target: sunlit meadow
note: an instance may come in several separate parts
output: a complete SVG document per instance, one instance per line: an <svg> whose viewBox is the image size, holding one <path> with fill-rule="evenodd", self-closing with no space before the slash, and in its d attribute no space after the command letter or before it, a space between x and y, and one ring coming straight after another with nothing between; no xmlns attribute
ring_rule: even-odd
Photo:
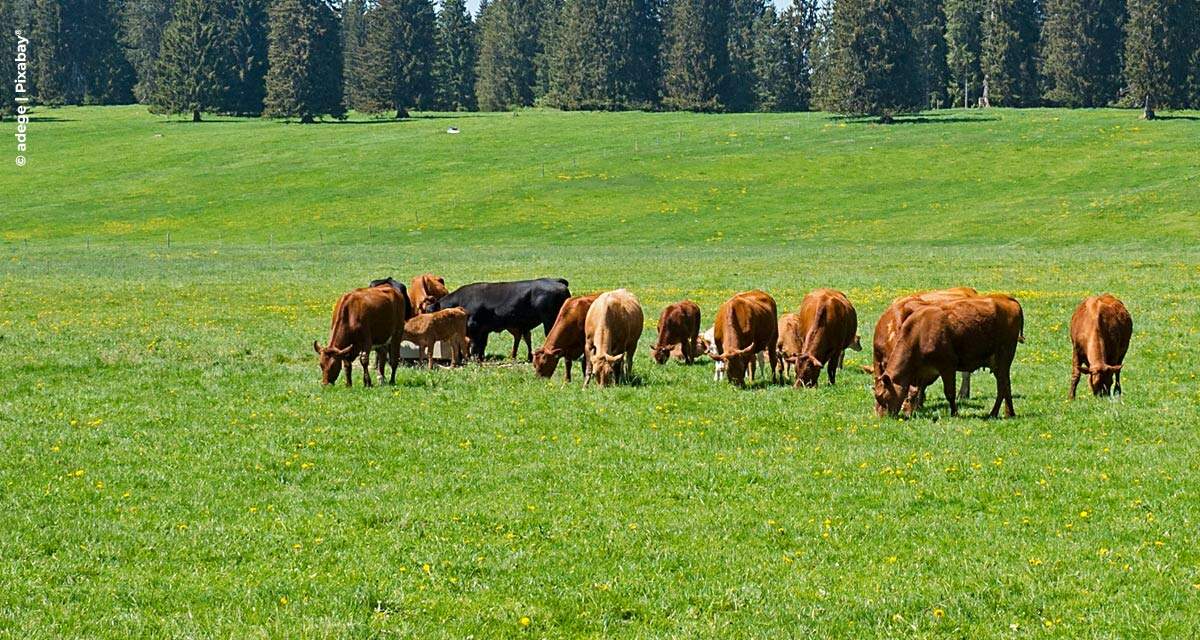
<svg viewBox="0 0 1200 640"><path fill-rule="evenodd" d="M1143 123L1130 111L950 111L888 126L815 114L767 115L609 114L429 114L401 123L365 120L308 126L231 118L192 126L133 107L44 110L31 126L29 166L0 173L0 637L951 637L1193 637L1200 622L1200 434L1200 207L1195 118ZM1017 419L987 421L995 386L983 371L961 416L950 419L939 389L913 421L875 418L863 353L851 353L837 386L801 391L760 382L745 391L712 382L711 364L654 366L647 351L662 306L689 297L702 305L706 327L720 302L741 289L764 288L788 310L819 285L843 289L857 306L865 343L887 302L904 292L954 285L1014 293L1025 305L1027 338L1014 365ZM441 273L452 287L478 280L560 276L578 293L626 286L641 298L649 322L631 386L601 390L536 379L528 365L505 362L510 336L494 335L489 365L433 371L402 369L395 387L322 388L311 341L325 340L336 295L376 277L427 272ZM1106 290L1125 300L1136 324L1121 399L1067 399L1070 313L1083 297Z"/></svg>

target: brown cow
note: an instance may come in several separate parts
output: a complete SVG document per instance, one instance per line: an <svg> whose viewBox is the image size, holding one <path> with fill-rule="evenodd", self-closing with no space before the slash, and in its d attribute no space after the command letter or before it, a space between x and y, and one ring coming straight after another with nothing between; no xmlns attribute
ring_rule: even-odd
<svg viewBox="0 0 1200 640"><path fill-rule="evenodd" d="M776 368L780 379L784 380L789 375L794 359L802 353L803 345L803 333L801 332L799 316L795 313L786 313L778 320L778 329L777 346L778 360Z"/></svg>
<svg viewBox="0 0 1200 640"><path fill-rule="evenodd" d="M544 378L551 378L561 357L566 359L565 380L570 383L572 363L584 354L585 342L585 322L588 311L598 296L594 295L572 297L564 302L552 328L541 348L533 353L533 366L537 375ZM586 376L587 364L586 359L582 366Z"/></svg>
<svg viewBox="0 0 1200 640"><path fill-rule="evenodd" d="M945 301L937 304L921 305L905 319L896 334L883 373L876 379L874 388L877 414L897 415L904 406L906 415L911 415L923 389L940 377L952 415L957 415L954 375L956 371L973 371L982 367L990 368L997 381L997 397L990 416L997 417L1003 401L1006 417L1014 416L1010 371L1018 343L1022 340L1024 319L1020 303L1008 296L993 295Z"/></svg>
<svg viewBox="0 0 1200 640"><path fill-rule="evenodd" d="M666 363L675 347L679 346L682 350L685 363L692 364L696 354L695 349L700 330L701 320L701 310L697 304L689 300L685 300L666 307L660 317L658 327L658 338L656 344L650 347L653 359L659 366Z"/></svg>
<svg viewBox="0 0 1200 640"><path fill-rule="evenodd" d="M426 307L449 293L443 277L428 273L414 277L408 290L408 295L413 313L427 313Z"/></svg>
<svg viewBox="0 0 1200 640"><path fill-rule="evenodd" d="M897 298L889 305L876 324L873 339L873 367L866 370L877 379L882 373L896 333L903 322L913 311L921 305L978 296L978 291L970 287L957 287L948 289L931 291ZM964 372L958 398L964 400L970 398L970 373Z"/></svg>
<svg viewBox="0 0 1200 640"><path fill-rule="evenodd" d="M642 308L636 297L624 288L599 295L587 312L585 323L586 350L589 362L585 385L594 377L599 385L606 386L627 380L631 373L637 344L643 330L644 320Z"/></svg>
<svg viewBox="0 0 1200 640"><path fill-rule="evenodd" d="M775 300L764 291L755 290L737 294L722 304L717 313L714 328L714 340L717 352L714 359L725 363L725 375L730 382L739 386L744 386L747 368L754 362L756 355L765 349L769 356L772 381L776 381L778 327L777 322L777 306Z"/></svg>
<svg viewBox="0 0 1200 640"><path fill-rule="evenodd" d="M431 313L423 313L412 318L405 323L405 338L417 345L419 350L418 361L427 358L429 370L434 368L434 347L437 342L442 343L443 349L448 351L451 363L455 366L460 365L466 352L466 338L467 312L461 308L456 307Z"/></svg>
<svg viewBox="0 0 1200 640"><path fill-rule="evenodd" d="M370 352L375 349L381 384L384 376L384 354L391 367L390 383L395 384L396 369L399 361L400 344L404 337L404 320L407 314L408 300L397 290L390 287L373 287L355 290L343 295L334 306L328 343L324 348L314 340L313 347L319 357L323 385L336 382L344 363L346 367L346 385L352 386L352 363L355 358L359 358L362 366L365 386L372 386L369 365Z"/></svg>
<svg viewBox="0 0 1200 640"><path fill-rule="evenodd" d="M1122 394L1120 378L1123 360L1127 352L1133 328L1131 316L1122 302L1110 294L1086 298L1077 308L1072 317L1070 325L1070 336L1073 344L1071 385L1069 397L1074 400L1082 372L1088 374L1090 386L1094 395Z"/></svg>
<svg viewBox="0 0 1200 640"><path fill-rule="evenodd" d="M805 297L798 312L799 335L803 336L802 348L792 357L796 370L796 387L816 387L821 369L827 366L827 374L830 385L835 384L836 371L841 365L846 349L861 350L857 332L857 314L853 305L842 292L830 289L816 289Z"/></svg>

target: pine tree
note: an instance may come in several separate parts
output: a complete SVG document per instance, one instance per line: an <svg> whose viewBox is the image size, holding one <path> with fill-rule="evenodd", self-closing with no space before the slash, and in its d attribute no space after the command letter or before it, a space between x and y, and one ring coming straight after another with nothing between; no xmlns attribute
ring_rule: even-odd
<svg viewBox="0 0 1200 640"><path fill-rule="evenodd" d="M984 104L1017 107L1036 106L1039 102L1040 96L1037 73L1037 42L1039 30L1037 7L1037 0L986 0L983 19L982 63L985 85L982 97Z"/></svg>
<svg viewBox="0 0 1200 640"><path fill-rule="evenodd" d="M122 16L122 41L126 50L126 55L134 69L137 79L133 92L138 101L149 103L156 90L156 73L162 36L171 19L175 0L125 0Z"/></svg>
<svg viewBox="0 0 1200 640"><path fill-rule="evenodd" d="M363 53L366 47L367 27L366 13L368 9L366 0L346 0L342 5L343 94L346 105L353 109L358 109L362 99L362 77Z"/></svg>
<svg viewBox="0 0 1200 640"><path fill-rule="evenodd" d="M570 0L563 7L553 28L544 30L565 36L546 38L549 83L547 100L551 105L566 109L610 109L645 108L653 105L657 97L655 84L657 29L653 3L643 0Z"/></svg>
<svg viewBox="0 0 1200 640"><path fill-rule="evenodd" d="M476 94L480 109L491 111L531 105L540 92L538 88L539 65L537 61L542 55L540 32L545 16L538 15L542 3L537 0L496 0L488 4L481 18L479 55L477 67Z"/></svg>
<svg viewBox="0 0 1200 640"><path fill-rule="evenodd" d="M1148 120L1154 119L1158 107L1173 108L1187 103L1184 91L1188 74L1186 66L1193 56L1187 45L1195 26L1189 24L1189 0L1127 0L1128 18L1126 23L1125 58L1125 76L1131 100L1143 109L1143 117Z"/></svg>
<svg viewBox="0 0 1200 640"><path fill-rule="evenodd" d="M1093 107L1104 106L1115 100L1119 89L1121 69L1120 65L1122 28L1124 16L1124 0L1043 0L1044 18L1041 43L1042 74L1045 84L1044 98L1051 103L1071 107Z"/></svg>
<svg viewBox="0 0 1200 640"><path fill-rule="evenodd" d="M946 24L943 0L911 0L909 19L916 45L919 74L920 91L927 106L936 107L947 101L946 89L949 75L947 64L947 46L945 34Z"/></svg>
<svg viewBox="0 0 1200 640"><path fill-rule="evenodd" d="M798 0L779 16L770 4L756 25L755 50L756 108L761 111L805 111L810 106L810 47L817 17L817 4L815 0Z"/></svg>
<svg viewBox="0 0 1200 640"><path fill-rule="evenodd" d="M473 110L476 106L475 93L475 67L477 59L475 26L464 0L445 0L438 15L437 24L437 56L433 68L435 91L439 108L454 110Z"/></svg>
<svg viewBox="0 0 1200 640"><path fill-rule="evenodd" d="M268 60L267 30L267 0L221 0L222 27L227 48L227 59L225 89L222 111L239 115L258 115L262 113L265 96L265 78Z"/></svg>
<svg viewBox="0 0 1200 640"><path fill-rule="evenodd" d="M432 62L435 56L435 14L430 0L381 0L378 6L367 14L367 40L363 51L361 104L358 108L371 113L394 112L396 118L408 117L407 107L422 107L430 105L433 99Z"/></svg>
<svg viewBox="0 0 1200 640"><path fill-rule="evenodd" d="M724 0L669 0L666 10L663 56L664 105L673 109L700 111L720 111L726 109L722 99L722 90L726 88L727 77L730 72L728 40L728 3Z"/></svg>
<svg viewBox="0 0 1200 640"><path fill-rule="evenodd" d="M153 93L149 96L151 111L159 113L191 113L193 123L201 121L201 112L220 110L225 100L228 54L218 5L207 0L178 0L173 17L162 34L154 76Z"/></svg>
<svg viewBox="0 0 1200 640"><path fill-rule="evenodd" d="M34 8L35 20L34 32L39 44L35 70L40 102L47 104L112 104L130 102L135 78L133 69L120 46L118 22L119 11L116 0L39 0Z"/></svg>
<svg viewBox="0 0 1200 640"><path fill-rule="evenodd" d="M830 92L833 105L838 112L850 115L879 115L881 122L889 122L895 113L916 111L924 104L917 62L916 43L906 19L905 3L901 0L839 0L833 8Z"/></svg>
<svg viewBox="0 0 1200 640"><path fill-rule="evenodd" d="M947 47L947 64L950 77L948 81L948 92L952 104L959 103L965 108L971 106L973 100L981 94L980 85L982 78L982 47L983 35L982 28L983 0L946 0L944 6L946 20L945 31L945 39Z"/></svg>
<svg viewBox="0 0 1200 640"><path fill-rule="evenodd" d="M754 33L756 24L765 11L766 6L763 0L726 0L729 2L727 24L727 32L729 71L725 76L721 92L721 101L728 111L749 111L753 109L755 100L754 53Z"/></svg>
<svg viewBox="0 0 1200 640"><path fill-rule="evenodd" d="M269 68L266 79L265 115L278 118L298 118L303 123L310 123L327 114L339 119L345 116L342 94L342 69L341 38L337 14L324 0L275 0L269 10Z"/></svg>

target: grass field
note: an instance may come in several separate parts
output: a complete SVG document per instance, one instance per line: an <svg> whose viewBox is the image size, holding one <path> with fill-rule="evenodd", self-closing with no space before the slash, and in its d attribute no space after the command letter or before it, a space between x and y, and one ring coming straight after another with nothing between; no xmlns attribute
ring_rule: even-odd
<svg viewBox="0 0 1200 640"><path fill-rule="evenodd" d="M1200 173L1195 148L1200 122L1184 118L1142 124L1128 111L947 111L889 127L821 115L549 114L431 115L400 123L364 121L306 126L243 119L183 124L130 107L42 111L30 130L29 166L0 172L0 637L713 637L1188 638L1200 627L1200 385ZM1014 367L1017 419L985 420L995 389L983 372L961 417L950 418L936 389L927 411L908 421L874 418L864 353L852 353L837 386L802 391L759 384L745 391L711 382L711 365L654 367L643 345L631 387L598 390L535 379L528 365L400 371L396 388L321 388L312 339L324 341L335 296L374 277L442 273L451 287L478 280L562 275L576 293L627 286L641 298L651 325L664 305L689 296L701 304L707 327L718 304L736 291L763 287L787 310L818 285L844 289L857 306L864 337L891 297L914 290L962 284L1014 293L1025 305L1027 338ZM1105 290L1124 298L1136 322L1122 400L1067 400L1070 313L1082 297ZM512 342L503 334L489 350L505 354Z"/></svg>

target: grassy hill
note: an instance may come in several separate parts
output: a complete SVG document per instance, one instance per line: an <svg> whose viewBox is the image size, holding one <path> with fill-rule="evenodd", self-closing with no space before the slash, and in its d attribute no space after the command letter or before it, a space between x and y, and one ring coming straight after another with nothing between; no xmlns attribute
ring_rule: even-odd
<svg viewBox="0 0 1200 640"><path fill-rule="evenodd" d="M177 123L131 107L42 111L30 132L29 166L0 170L0 381L0 637L268 636L273 637L1188 637L1200 623L1200 509L1195 476L1200 424L1200 218L1193 118L1141 123L1127 111L948 111L891 127L812 114L740 115L546 113L430 115L401 123L367 121L305 126L247 120ZM701 303L706 327L720 302L739 290L763 287L787 310L818 285L839 288L856 304L864 337L894 295L958 283L1011 292L1025 304L1027 338L1014 367L1017 419L985 421L995 389L984 371L961 417L950 418L936 389L928 410L909 421L875 419L862 353L851 353L837 386L802 391L760 383L745 391L712 383L710 365L655 367L642 347L635 386L600 391L536 379L527 365L400 371L397 388L321 388L311 341L325 341L332 301L375 276L441 273L451 286L488 279L562 275L577 293L627 286L646 306L648 346L662 306L687 297ZM1124 298L1136 322L1122 400L1067 400L1069 316L1080 298L1104 290ZM488 350L508 353L507 334Z"/></svg>

